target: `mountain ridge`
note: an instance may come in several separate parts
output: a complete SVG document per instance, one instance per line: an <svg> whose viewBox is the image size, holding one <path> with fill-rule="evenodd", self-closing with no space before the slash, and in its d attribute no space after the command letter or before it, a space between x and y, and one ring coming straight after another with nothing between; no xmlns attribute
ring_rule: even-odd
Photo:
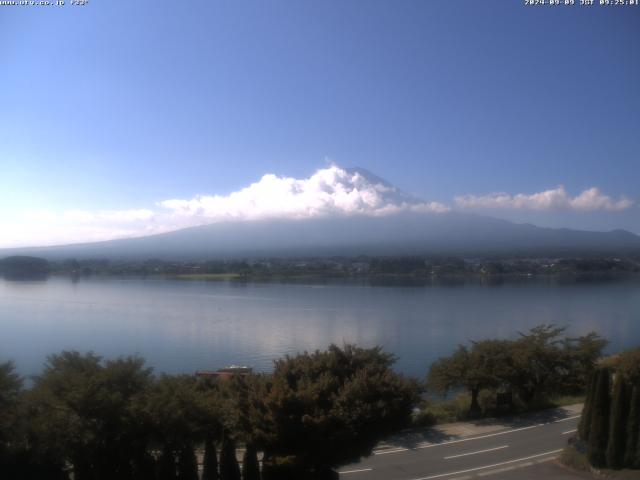
<svg viewBox="0 0 640 480"><path fill-rule="evenodd" d="M212 223L149 236L60 246L1 249L0 257L21 254L36 255L51 259L80 258L142 259L147 258L180 259L206 259L234 257L368 255L498 255L502 254L541 255L553 252L596 253L614 253L640 250L640 236L621 229L604 232L542 227L529 224L519 224L496 218L457 212L435 214L404 213L381 217L359 216L289 220L261 220Z"/></svg>
<svg viewBox="0 0 640 480"><path fill-rule="evenodd" d="M384 179L360 167L344 168L334 165L303 181L274 182L268 175L262 178L264 189L249 193L239 204L228 205L229 210L220 210L216 203L209 214L221 216L218 221L205 215L198 220L209 219L210 223L152 235L97 242L41 247L0 249L0 256L36 254L47 258L198 259L233 257L355 255L402 255L413 254L436 255L504 255L510 253L539 255L550 252L573 252L614 253L640 249L640 236L621 229L604 232L542 227L527 223L518 224L507 220L453 210L437 202L429 203L403 191ZM269 209L269 201L272 194L282 194L294 208ZM186 214L194 215L192 207L186 209Z"/></svg>

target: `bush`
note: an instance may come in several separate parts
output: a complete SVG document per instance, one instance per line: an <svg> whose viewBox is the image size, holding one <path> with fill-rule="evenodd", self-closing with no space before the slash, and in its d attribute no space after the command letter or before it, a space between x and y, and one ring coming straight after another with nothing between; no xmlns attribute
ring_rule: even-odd
<svg viewBox="0 0 640 480"><path fill-rule="evenodd" d="M437 420L433 413L427 409L423 409L413 413L411 420L411 427L416 428L423 428L432 426L436 424Z"/></svg>
<svg viewBox="0 0 640 480"><path fill-rule="evenodd" d="M567 445L561 453L559 460L562 464L572 469L580 471L591 471L591 467L587 458L585 454L580 452L574 445Z"/></svg>
<svg viewBox="0 0 640 480"><path fill-rule="evenodd" d="M470 394L464 393L458 395L452 399L440 402L429 404L424 411L423 415L430 415L436 424L449 423L465 420L469 418L471 399Z"/></svg>
<svg viewBox="0 0 640 480"><path fill-rule="evenodd" d="M416 382L407 379L390 369L396 359L379 348L363 349L348 344L342 348L332 345L327 351L301 354L276 361L274 371L260 398L263 410L262 420L256 432L256 441L274 457L295 457L297 464L305 466L306 474L323 475L333 467L351 462L369 454L380 440L410 425L413 408L419 401L419 388Z"/></svg>

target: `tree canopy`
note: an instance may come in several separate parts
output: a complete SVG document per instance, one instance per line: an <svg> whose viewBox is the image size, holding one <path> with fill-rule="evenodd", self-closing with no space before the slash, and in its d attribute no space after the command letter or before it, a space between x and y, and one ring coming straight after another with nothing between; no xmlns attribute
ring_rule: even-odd
<svg viewBox="0 0 640 480"><path fill-rule="evenodd" d="M470 414L477 415L480 410L478 400L481 390L514 392L523 403L527 404L554 394L579 392L585 390L591 374L607 342L594 332L577 338L563 337L564 328L544 324L522 333L514 340L484 340L471 342L469 347L461 344L451 356L441 358L432 364L427 377L427 388L435 393L445 394L452 390L467 390L471 396Z"/></svg>

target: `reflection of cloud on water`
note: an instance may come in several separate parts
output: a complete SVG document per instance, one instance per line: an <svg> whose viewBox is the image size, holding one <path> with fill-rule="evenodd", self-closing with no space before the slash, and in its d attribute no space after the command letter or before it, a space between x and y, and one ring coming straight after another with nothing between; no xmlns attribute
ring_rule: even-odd
<svg viewBox="0 0 640 480"><path fill-rule="evenodd" d="M8 289L0 283L0 352L15 359L20 367L27 365L28 373L34 373L46 355L66 348L91 349L105 356L140 354L160 371L186 372L233 363L246 363L261 369L270 369L272 360L285 354L325 347L330 343L354 342L363 346L381 345L400 357L398 368L422 378L434 358L448 354L460 343L487 338L511 338L542 322L569 326L568 334L581 335L593 330L612 340L612 351L640 343L640 292L633 284L605 284L597 288L578 286L539 288L535 286L488 288L482 286L414 288L392 288L336 286L305 288L283 284L247 285L241 289L228 284L204 285L196 283L131 280L126 282L102 280L73 284L54 280L40 286Z"/></svg>

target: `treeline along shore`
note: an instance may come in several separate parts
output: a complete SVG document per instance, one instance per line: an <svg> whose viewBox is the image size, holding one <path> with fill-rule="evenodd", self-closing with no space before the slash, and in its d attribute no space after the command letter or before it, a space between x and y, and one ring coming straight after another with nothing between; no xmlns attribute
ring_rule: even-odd
<svg viewBox="0 0 640 480"><path fill-rule="evenodd" d="M273 258L172 261L157 259L136 260L72 259L52 261L30 256L14 256L0 260L0 272L8 279L19 279L45 276L49 274L80 276L108 275L166 276L174 278L201 280L252 280L322 278L398 279L469 278L488 278L544 276L605 276L636 274L640 273L640 255L606 256L592 254L568 255L563 256L505 257L487 257L475 258L424 256L385 256Z"/></svg>
<svg viewBox="0 0 640 480"><path fill-rule="evenodd" d="M565 336L563 329L543 324L510 340L483 340L465 345L431 365L424 381L403 376L392 369L396 357L380 349L330 345L326 350L279 358L269 374L233 375L217 378L188 375L155 375L140 357L104 359L95 354L67 351L49 356L40 374L34 377L27 388L11 362L0 364L0 471L2 479L54 479L65 480L122 479L185 480L322 479L337 478L335 468L371 454L375 445L386 437L408 427L425 427L454 413L461 419L529 410L551 405L558 397L584 395L603 362L602 353L607 342L594 333L575 338ZM629 363L626 354L608 360L607 372L616 371ZM454 390L458 395L452 400L441 403L426 400L426 392L436 396Z"/></svg>

